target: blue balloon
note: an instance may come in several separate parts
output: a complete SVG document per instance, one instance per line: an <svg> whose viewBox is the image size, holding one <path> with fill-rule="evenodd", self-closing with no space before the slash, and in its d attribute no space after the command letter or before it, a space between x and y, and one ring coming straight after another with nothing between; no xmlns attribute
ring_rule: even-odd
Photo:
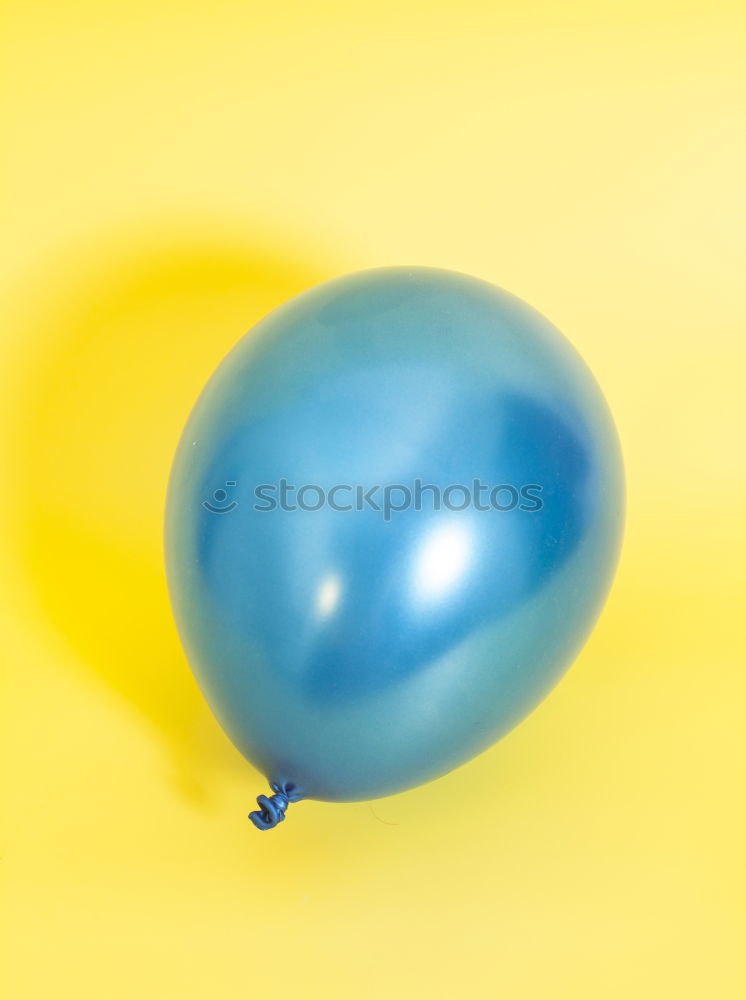
<svg viewBox="0 0 746 1000"><path fill-rule="evenodd" d="M232 742L272 783L252 819L263 830L283 820L288 803L305 797L336 801L367 799L394 793L439 776L481 752L520 721L559 679L584 642L602 607L617 561L623 522L623 471L617 435L599 386L575 350L547 320L519 300L486 282L450 271L404 267L365 271L319 285L278 308L241 340L210 379L187 422L174 462L167 501L166 560L172 605L183 644L202 690Z"/></svg>

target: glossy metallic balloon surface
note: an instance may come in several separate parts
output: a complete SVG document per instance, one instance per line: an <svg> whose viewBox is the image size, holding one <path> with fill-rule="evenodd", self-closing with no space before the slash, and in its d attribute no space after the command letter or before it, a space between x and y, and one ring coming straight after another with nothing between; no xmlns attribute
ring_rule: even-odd
<svg viewBox="0 0 746 1000"><path fill-rule="evenodd" d="M275 311L239 342L209 382L190 416L175 459L167 504L166 555L173 608L189 660L216 715L237 747L274 782L294 785L305 796L334 800L364 799L394 792L440 775L487 747L525 716L560 677L580 648L601 609L616 563L623 519L623 476L617 436L601 391L575 350L542 316L498 288L461 274L424 268L391 268L355 274L320 285ZM506 486L491 507L486 493L463 509L435 509L435 492L422 490L420 510L331 509L268 509L280 482L305 487L305 507L313 507L335 485L335 507L356 506L354 488L425 485ZM511 510L512 489L530 489ZM462 507L466 495L456 489L449 507ZM398 492L392 503L403 508L407 494Z"/></svg>

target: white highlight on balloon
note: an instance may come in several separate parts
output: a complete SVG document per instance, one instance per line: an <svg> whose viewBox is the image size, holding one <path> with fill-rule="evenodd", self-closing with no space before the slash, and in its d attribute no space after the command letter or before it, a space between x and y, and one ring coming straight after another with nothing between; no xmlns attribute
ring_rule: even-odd
<svg viewBox="0 0 746 1000"><path fill-rule="evenodd" d="M316 598L316 610L320 618L327 618L332 614L338 605L342 589L339 577L335 574L329 574L322 582L319 588Z"/></svg>
<svg viewBox="0 0 746 1000"><path fill-rule="evenodd" d="M434 529L426 539L416 560L414 571L414 583L416 595L420 600L433 601L444 598L459 585L471 562L473 542L471 533L467 524L461 523L450 523L440 525Z"/></svg>

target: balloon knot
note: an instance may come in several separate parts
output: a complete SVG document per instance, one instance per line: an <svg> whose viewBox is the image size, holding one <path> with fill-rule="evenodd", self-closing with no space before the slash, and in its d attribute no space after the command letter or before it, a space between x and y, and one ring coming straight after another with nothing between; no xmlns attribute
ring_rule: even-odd
<svg viewBox="0 0 746 1000"><path fill-rule="evenodd" d="M249 818L259 830L268 830L274 828L285 819L285 813L290 803L300 801L302 797L292 784L281 784L274 782L269 782L274 794L270 796L259 795L256 800L260 809L249 814Z"/></svg>

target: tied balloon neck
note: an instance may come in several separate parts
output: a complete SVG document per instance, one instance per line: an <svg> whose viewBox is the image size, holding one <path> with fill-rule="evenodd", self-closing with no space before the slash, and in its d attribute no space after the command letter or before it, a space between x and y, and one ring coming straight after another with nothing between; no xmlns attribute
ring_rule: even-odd
<svg viewBox="0 0 746 1000"><path fill-rule="evenodd" d="M292 784L282 784L275 782L269 782L273 792L271 796L259 795L256 801L260 808L250 813L249 818L257 829L264 831L272 829L285 819L285 813L290 803L301 801L303 796L298 792Z"/></svg>

